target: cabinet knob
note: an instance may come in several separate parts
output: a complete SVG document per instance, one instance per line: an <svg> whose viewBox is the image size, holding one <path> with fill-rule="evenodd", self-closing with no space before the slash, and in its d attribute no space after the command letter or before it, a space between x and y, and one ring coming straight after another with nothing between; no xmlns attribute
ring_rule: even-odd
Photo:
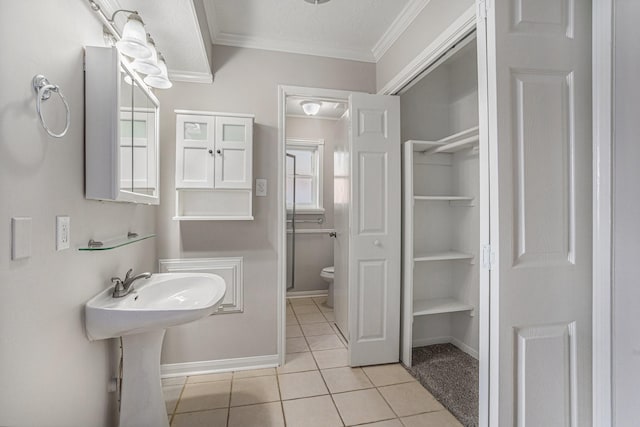
<svg viewBox="0 0 640 427"><path fill-rule="evenodd" d="M217 152L217 154L221 154L221 150L219 149L215 152Z"/></svg>
<svg viewBox="0 0 640 427"><path fill-rule="evenodd" d="M373 243L374 246L380 247L381 245L381 241L379 240L375 240Z"/></svg>
<svg viewBox="0 0 640 427"><path fill-rule="evenodd" d="M209 149L208 152L209 154L213 154L213 150Z"/></svg>

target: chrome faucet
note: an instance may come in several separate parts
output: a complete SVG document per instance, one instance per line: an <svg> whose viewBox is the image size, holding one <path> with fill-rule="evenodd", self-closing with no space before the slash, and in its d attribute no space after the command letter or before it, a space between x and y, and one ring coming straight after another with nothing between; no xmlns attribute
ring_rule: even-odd
<svg viewBox="0 0 640 427"><path fill-rule="evenodd" d="M133 291L133 283L138 280L143 278L148 279L153 275L148 272L142 273L132 277L133 269L129 269L125 276L125 279L123 280L117 277L111 278L111 282L115 285L112 294L113 298L118 298L123 297L127 295Z"/></svg>

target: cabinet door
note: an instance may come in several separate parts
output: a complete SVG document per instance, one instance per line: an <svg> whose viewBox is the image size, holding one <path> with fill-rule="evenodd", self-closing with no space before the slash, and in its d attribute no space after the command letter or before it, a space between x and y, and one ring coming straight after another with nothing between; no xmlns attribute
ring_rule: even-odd
<svg viewBox="0 0 640 427"><path fill-rule="evenodd" d="M223 117L216 117L215 150L215 189L252 189L252 143L253 133L252 126L253 122L251 118Z"/></svg>
<svg viewBox="0 0 640 427"><path fill-rule="evenodd" d="M176 125L176 188L214 188L214 135L215 129L214 118L210 116L178 115Z"/></svg>

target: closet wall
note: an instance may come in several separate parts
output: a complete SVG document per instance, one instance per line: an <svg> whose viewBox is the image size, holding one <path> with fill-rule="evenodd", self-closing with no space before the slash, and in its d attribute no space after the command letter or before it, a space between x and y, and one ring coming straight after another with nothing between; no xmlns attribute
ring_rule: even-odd
<svg viewBox="0 0 640 427"><path fill-rule="evenodd" d="M319 218L324 218L323 224L303 223L297 224L296 244L295 248L296 252L295 288L290 291L309 291L326 290L329 284L320 277L321 270L325 267L334 265L333 250L333 239L327 233L317 234L305 233L304 230L321 229L333 229L334 225L333 217L333 139L337 121L328 119L292 117L286 117L286 138L291 139L324 139L323 174L323 206L325 210L324 215L312 214L297 214L298 219L311 220ZM291 234L287 233L287 240L287 287L291 286Z"/></svg>
<svg viewBox="0 0 640 427"><path fill-rule="evenodd" d="M413 306L403 305L403 311L421 312L420 306L432 308L433 299L452 298L470 307L447 313L447 309L434 308L435 314L421 314L405 317L405 323L412 321L412 341L414 346L451 342L477 358L479 339L478 305L479 299L479 164L476 143L450 153L426 154L422 152L433 147L421 146L417 143L413 144L412 164L402 166L413 168L413 180L403 190L405 197L422 196L465 196L470 200L441 201L413 199L413 220L411 224L403 223L405 239L408 231L413 242L413 251L404 249L403 256L415 259L412 271ZM426 75L401 95L402 140L436 141L478 126L477 59L474 40L453 56ZM471 259L428 261L418 259L450 251L472 255ZM407 188L412 185L412 195L407 195Z"/></svg>

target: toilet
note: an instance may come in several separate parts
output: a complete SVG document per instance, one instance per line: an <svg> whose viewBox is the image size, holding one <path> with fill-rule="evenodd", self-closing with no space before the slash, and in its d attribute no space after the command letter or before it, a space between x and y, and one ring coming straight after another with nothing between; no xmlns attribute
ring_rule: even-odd
<svg viewBox="0 0 640 427"><path fill-rule="evenodd" d="M327 302L327 306L333 308L333 292L334 266L330 266L322 269L320 275L325 281L329 283Z"/></svg>

